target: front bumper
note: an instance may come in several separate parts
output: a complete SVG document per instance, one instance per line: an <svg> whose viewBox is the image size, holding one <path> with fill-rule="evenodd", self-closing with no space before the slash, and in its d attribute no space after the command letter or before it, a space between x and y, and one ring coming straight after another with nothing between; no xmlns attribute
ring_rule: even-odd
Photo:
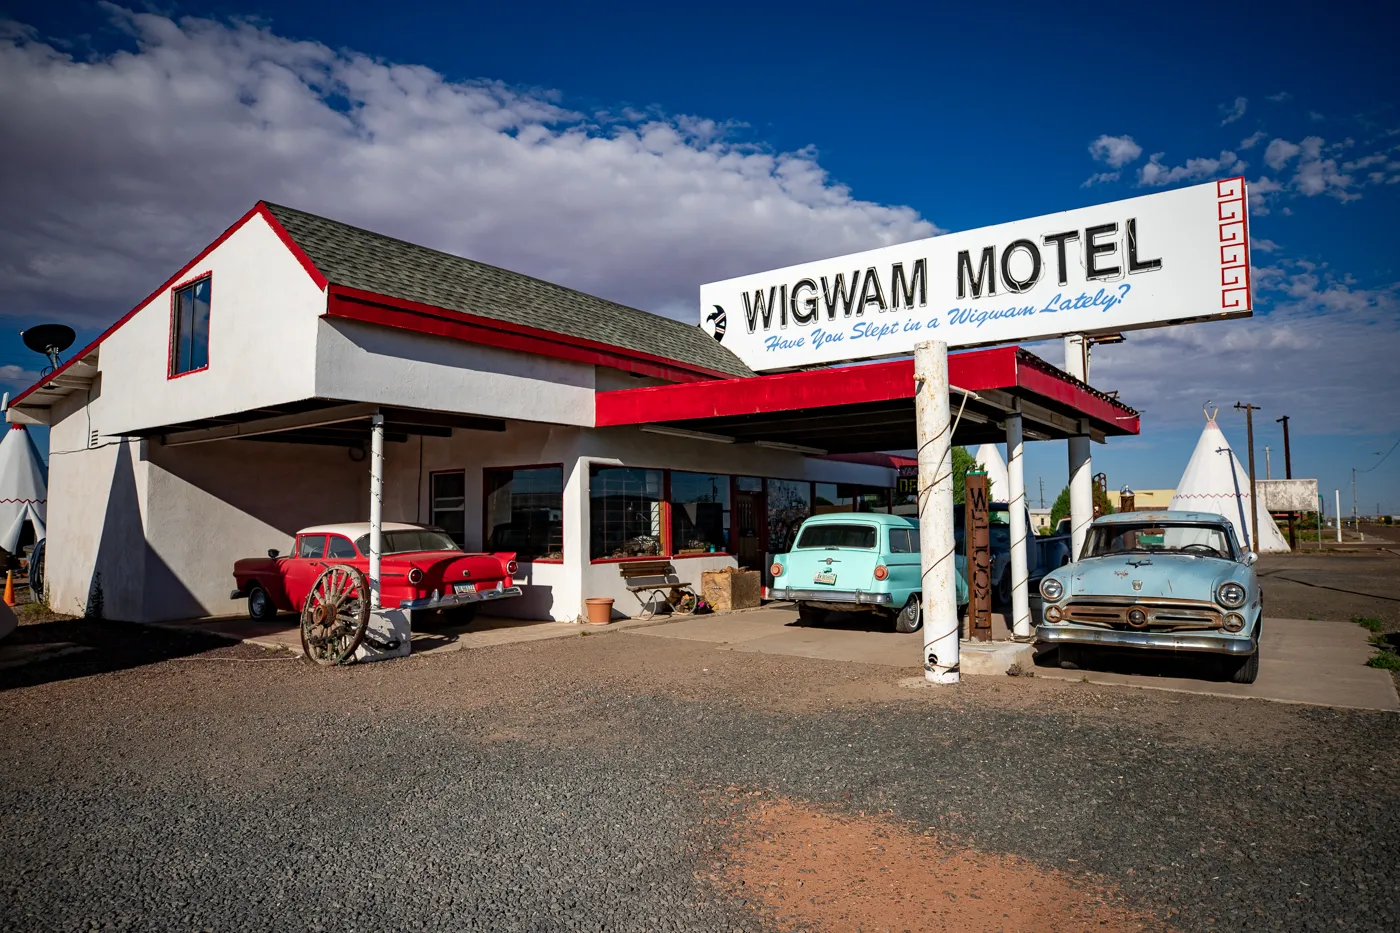
<svg viewBox="0 0 1400 933"><path fill-rule="evenodd" d="M480 591L470 591L459 594L443 594L435 598L430 596L412 600L405 600L400 603L398 608L411 611L418 610L436 611L521 596L523 592L519 586L512 586Z"/></svg>
<svg viewBox="0 0 1400 933"><path fill-rule="evenodd" d="M1233 656L1249 656L1257 650L1252 638L1195 632L1143 632L1080 628L1062 625L1042 624L1036 628L1037 640L1050 645L1076 645L1133 648L1168 651L1212 653Z"/></svg>
<svg viewBox="0 0 1400 933"><path fill-rule="evenodd" d="M785 600L850 604L874 606L891 606L894 598L888 593L869 593L861 591L851 591L795 589L772 587L768 591L772 600Z"/></svg>

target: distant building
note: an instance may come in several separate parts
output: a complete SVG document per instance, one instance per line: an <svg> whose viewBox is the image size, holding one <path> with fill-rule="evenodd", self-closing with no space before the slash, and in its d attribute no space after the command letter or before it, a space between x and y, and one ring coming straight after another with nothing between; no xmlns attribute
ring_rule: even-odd
<svg viewBox="0 0 1400 933"><path fill-rule="evenodd" d="M1167 509L1175 493L1175 489L1133 489L1134 499L1134 506L1135 510L1152 509ZM1115 510L1121 510L1121 492L1110 490L1106 493L1110 502Z"/></svg>
<svg viewBox="0 0 1400 933"><path fill-rule="evenodd" d="M1051 514L1052 510L1048 508L1030 508L1029 511L1033 532L1040 533L1049 529L1051 521Z"/></svg>

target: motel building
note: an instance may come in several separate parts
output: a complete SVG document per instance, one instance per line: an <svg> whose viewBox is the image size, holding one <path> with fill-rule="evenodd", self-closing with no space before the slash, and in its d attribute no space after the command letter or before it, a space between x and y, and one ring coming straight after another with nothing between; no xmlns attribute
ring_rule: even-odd
<svg viewBox="0 0 1400 933"><path fill-rule="evenodd" d="M494 613L538 620L576 620L589 597L612 597L622 615L641 609L619 572L620 562L666 557L696 585L702 571L738 566L765 571L809 514L834 511L913 511L914 495L899 486L895 459L871 453L915 448L915 362L907 357L855 366L831 364L759 375L708 331L515 273L278 205L261 202L61 368L12 400L8 421L50 426L47 578L55 611L133 621L162 621L243 613L246 605L230 598L234 560L289 550L299 528L370 517L372 422L382 419L384 447L382 520L433 524L446 530L467 549L517 551L524 597L494 604ZM1086 452L1089 442L1138 432L1137 412L1020 348L1009 346L952 353L947 360L956 444L1004 443L1012 426L1028 441L1071 438ZM1073 467L1088 482L1087 453ZM729 330L744 327L741 313L730 313Z"/></svg>

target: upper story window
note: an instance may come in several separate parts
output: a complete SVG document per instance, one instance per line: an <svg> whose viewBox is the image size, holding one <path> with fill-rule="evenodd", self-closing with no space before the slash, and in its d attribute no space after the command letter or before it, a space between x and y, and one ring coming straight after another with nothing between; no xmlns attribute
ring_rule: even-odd
<svg viewBox="0 0 1400 933"><path fill-rule="evenodd" d="M175 290L172 294L172 331L170 361L170 375L175 376L204 369L208 367L208 356L211 278L205 277Z"/></svg>

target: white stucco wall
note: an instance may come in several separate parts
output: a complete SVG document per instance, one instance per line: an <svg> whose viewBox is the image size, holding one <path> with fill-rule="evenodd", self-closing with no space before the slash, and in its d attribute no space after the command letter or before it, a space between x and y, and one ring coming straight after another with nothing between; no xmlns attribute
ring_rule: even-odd
<svg viewBox="0 0 1400 933"><path fill-rule="evenodd" d="M319 317L325 310L325 296L261 216L255 215L173 284L173 288L212 272L208 369L172 378L168 375L171 317L171 288L165 288L103 342L98 362L104 389L93 407L93 424L106 435L182 422L309 398L314 392L315 341Z"/></svg>
<svg viewBox="0 0 1400 933"><path fill-rule="evenodd" d="M594 420L594 366L352 321L330 318L321 320L317 334L315 394L322 397L505 418L522 419L568 425L592 425Z"/></svg>

